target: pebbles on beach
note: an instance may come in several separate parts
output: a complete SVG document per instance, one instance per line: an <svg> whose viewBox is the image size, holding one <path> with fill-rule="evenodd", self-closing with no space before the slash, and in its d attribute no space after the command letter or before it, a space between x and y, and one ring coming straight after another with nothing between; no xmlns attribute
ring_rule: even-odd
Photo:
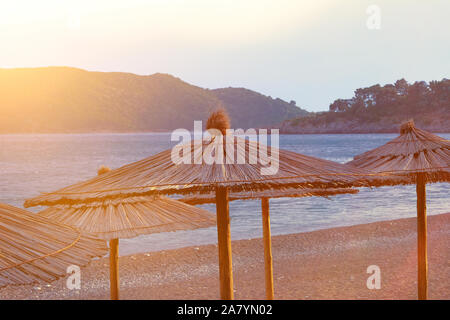
<svg viewBox="0 0 450 320"><path fill-rule="evenodd" d="M417 299L417 265L416 222L415 218L396 220L273 237L274 281L276 298L281 299ZM120 257L120 299L219 299L218 253L216 245L207 245ZM108 258L92 261L88 268L82 269L81 290L70 290L66 288L66 279L61 279L49 285L44 284L1 288L0 299L109 299L109 279ZM428 217L429 299L450 299L450 213ZM261 239L234 241L232 242L235 299L264 299L264 274L263 245ZM368 276L367 267L371 265L378 265L381 271L381 289L368 289L366 284Z"/></svg>

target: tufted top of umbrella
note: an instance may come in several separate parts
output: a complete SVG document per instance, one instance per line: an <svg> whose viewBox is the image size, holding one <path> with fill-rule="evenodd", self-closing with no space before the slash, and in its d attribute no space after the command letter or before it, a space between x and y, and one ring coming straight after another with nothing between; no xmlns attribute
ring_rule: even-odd
<svg viewBox="0 0 450 320"><path fill-rule="evenodd" d="M67 275L67 268L71 265L84 266L94 257L100 257L108 253L105 241L81 233L75 228L56 223L38 215L16 207L0 203L0 286L25 284L43 281L50 282Z"/></svg>
<svg viewBox="0 0 450 320"><path fill-rule="evenodd" d="M356 156L348 164L374 172L379 173L393 173L411 176L410 182L414 182L417 173L425 173L427 181L431 182L450 181L450 141L426 131L416 128L413 121L408 121L401 126L400 135L396 138L379 147Z"/></svg>
<svg viewBox="0 0 450 320"><path fill-rule="evenodd" d="M54 221L73 226L81 230L91 233L100 238L107 240L118 238L130 238L145 234L210 227L216 225L215 215L206 210L189 205L166 197L156 196L136 196L131 198L119 199L108 199L104 201L91 202L87 204L69 205L57 205L43 210L39 214Z"/></svg>
<svg viewBox="0 0 450 320"><path fill-rule="evenodd" d="M313 189L291 188L284 189L240 192L233 192L229 194L229 201L242 200L251 200L263 198L274 198L297 197L302 197L319 196L326 197L341 194L355 194L359 192L359 189L345 188L323 189ZM203 194L193 195L180 199L180 201L193 205L215 203L215 195L213 192L208 194Z"/></svg>

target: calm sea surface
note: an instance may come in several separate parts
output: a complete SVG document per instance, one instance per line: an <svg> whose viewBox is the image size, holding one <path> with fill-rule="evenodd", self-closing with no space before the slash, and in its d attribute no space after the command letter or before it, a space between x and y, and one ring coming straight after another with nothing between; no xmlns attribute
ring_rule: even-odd
<svg viewBox="0 0 450 320"><path fill-rule="evenodd" d="M150 134L72 134L30 135L0 135L0 202L22 207L25 198L36 196L40 191L48 192L94 176L98 167L104 165L114 168L133 162L171 147L170 137L169 133L154 133ZM309 231L320 229L416 216L416 199L414 186L399 186L374 189L362 189L360 193L355 195L340 195L328 199L316 197L293 199L270 199L272 233L276 235ZM381 145L396 136L396 134L362 134L360 135L284 135L280 137L280 147L297 152L343 163L352 159L353 156ZM217 243L216 228L198 230L156 234L120 241L120 251L123 255L139 252L160 250L195 245ZM260 201L237 201L230 204L232 240L262 237ZM450 212L450 184L432 184L427 186L427 210L429 215ZM207 210L215 211L214 205L203 205ZM450 134L440 134L449 140ZM42 208L32 208L36 212Z"/></svg>

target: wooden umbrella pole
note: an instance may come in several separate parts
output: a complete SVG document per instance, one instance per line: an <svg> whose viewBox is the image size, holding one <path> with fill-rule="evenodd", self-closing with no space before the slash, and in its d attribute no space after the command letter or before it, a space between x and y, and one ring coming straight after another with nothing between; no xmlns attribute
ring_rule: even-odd
<svg viewBox="0 0 450 320"><path fill-rule="evenodd" d="M271 237L270 225L269 204L269 198L265 197L261 198L262 208L263 232L264 251L265 265L265 274L266 296L267 300L274 300L273 270L272 256Z"/></svg>
<svg viewBox="0 0 450 320"><path fill-rule="evenodd" d="M232 260L232 258L230 228L229 205L228 198L228 191L226 187L216 187L216 201L217 223L218 240L219 260L220 284L220 289L221 299L226 300L232 300L234 295L233 290Z"/></svg>
<svg viewBox="0 0 450 320"><path fill-rule="evenodd" d="M119 285L118 262L118 249L119 239L113 239L109 241L110 251L110 256L109 254L110 262L110 290L111 300L119 300Z"/></svg>
<svg viewBox="0 0 450 320"><path fill-rule="evenodd" d="M416 192L417 194L417 223L418 255L418 294L419 300L427 300L427 273L428 269L427 260L427 230L426 207L426 181L424 173L419 173L417 176Z"/></svg>

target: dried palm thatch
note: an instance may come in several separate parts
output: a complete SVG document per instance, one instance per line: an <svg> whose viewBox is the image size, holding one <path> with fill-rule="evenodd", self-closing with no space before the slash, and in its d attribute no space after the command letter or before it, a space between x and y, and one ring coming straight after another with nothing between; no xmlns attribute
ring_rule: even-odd
<svg viewBox="0 0 450 320"><path fill-rule="evenodd" d="M427 272L428 268L427 257L427 233L426 210L426 183L450 181L450 141L415 127L413 121L408 121L401 126L400 131L400 136L390 141L382 146L354 157L354 160L348 163L351 165L370 170L376 173L392 173L405 176L409 178L408 180L396 181L394 177L392 183L396 182L397 184L416 183L417 204L418 258L418 297L422 300L427 299L428 292L427 283Z"/></svg>
<svg viewBox="0 0 450 320"><path fill-rule="evenodd" d="M0 286L26 284L40 282L50 282L66 275L67 267L71 265L85 266L94 257L100 257L108 253L105 241L81 233L75 228L54 222L22 209L0 203Z"/></svg>
<svg viewBox="0 0 450 320"><path fill-rule="evenodd" d="M226 130L230 128L230 120L228 115L225 111L224 109L219 109L211 114L207 121L206 126L207 130L211 129L215 129L219 130L224 136L226 134Z"/></svg>
<svg viewBox="0 0 450 320"><path fill-rule="evenodd" d="M97 175L101 175L106 173L112 170L108 167L103 165L102 166L101 165L97 171Z"/></svg>
<svg viewBox="0 0 450 320"><path fill-rule="evenodd" d="M138 196L122 199L113 199L85 204L71 205L59 205L50 207L40 212L40 215L57 222L66 224L87 232L91 233L100 238L108 240L119 238L130 238L145 234L210 227L216 224L215 215L206 210L194 207L170 198L158 196Z"/></svg>
<svg viewBox="0 0 450 320"><path fill-rule="evenodd" d="M416 183L417 173L423 173L427 182L437 182L450 181L450 141L428 132L415 127L413 121L408 121L401 126L400 135L396 138L379 147L356 156L348 164L371 171L375 173L394 173L397 175L407 175L412 178L408 180L401 180L407 183Z"/></svg>
<svg viewBox="0 0 450 320"><path fill-rule="evenodd" d="M368 174L365 170L346 165L293 152L264 146L258 143L237 137L233 137L224 143L226 149L229 144L236 151L232 154L224 152L225 156L224 164L207 164L203 161L200 165L195 163L200 160L204 152L212 142L204 141L195 141L186 146L192 155L196 156L190 164L172 161L170 149L142 160L124 166L86 181L78 183L51 193L45 193L31 199L26 200L25 207L41 205L70 204L96 202L100 199L119 197L128 197L137 195L210 193L215 191L217 187L225 187L232 192L272 190L289 187L320 188L344 188L358 186L389 184L390 180L382 176ZM268 167L260 162L250 164L249 153L267 152L271 153L278 152L280 159L276 160L279 170L272 175L261 174L261 169ZM244 164L237 163L238 156L246 159Z"/></svg>
<svg viewBox="0 0 450 320"><path fill-rule="evenodd" d="M327 197L340 194L355 194L359 192L359 189L347 188L325 189L313 189L291 188L286 189L270 190L264 190L258 192L254 191L233 193L229 193L229 201L242 200L252 200L264 198L295 198L316 196ZM178 200L191 205L195 205L215 203L215 194L211 193L207 194L200 194L187 196Z"/></svg>

